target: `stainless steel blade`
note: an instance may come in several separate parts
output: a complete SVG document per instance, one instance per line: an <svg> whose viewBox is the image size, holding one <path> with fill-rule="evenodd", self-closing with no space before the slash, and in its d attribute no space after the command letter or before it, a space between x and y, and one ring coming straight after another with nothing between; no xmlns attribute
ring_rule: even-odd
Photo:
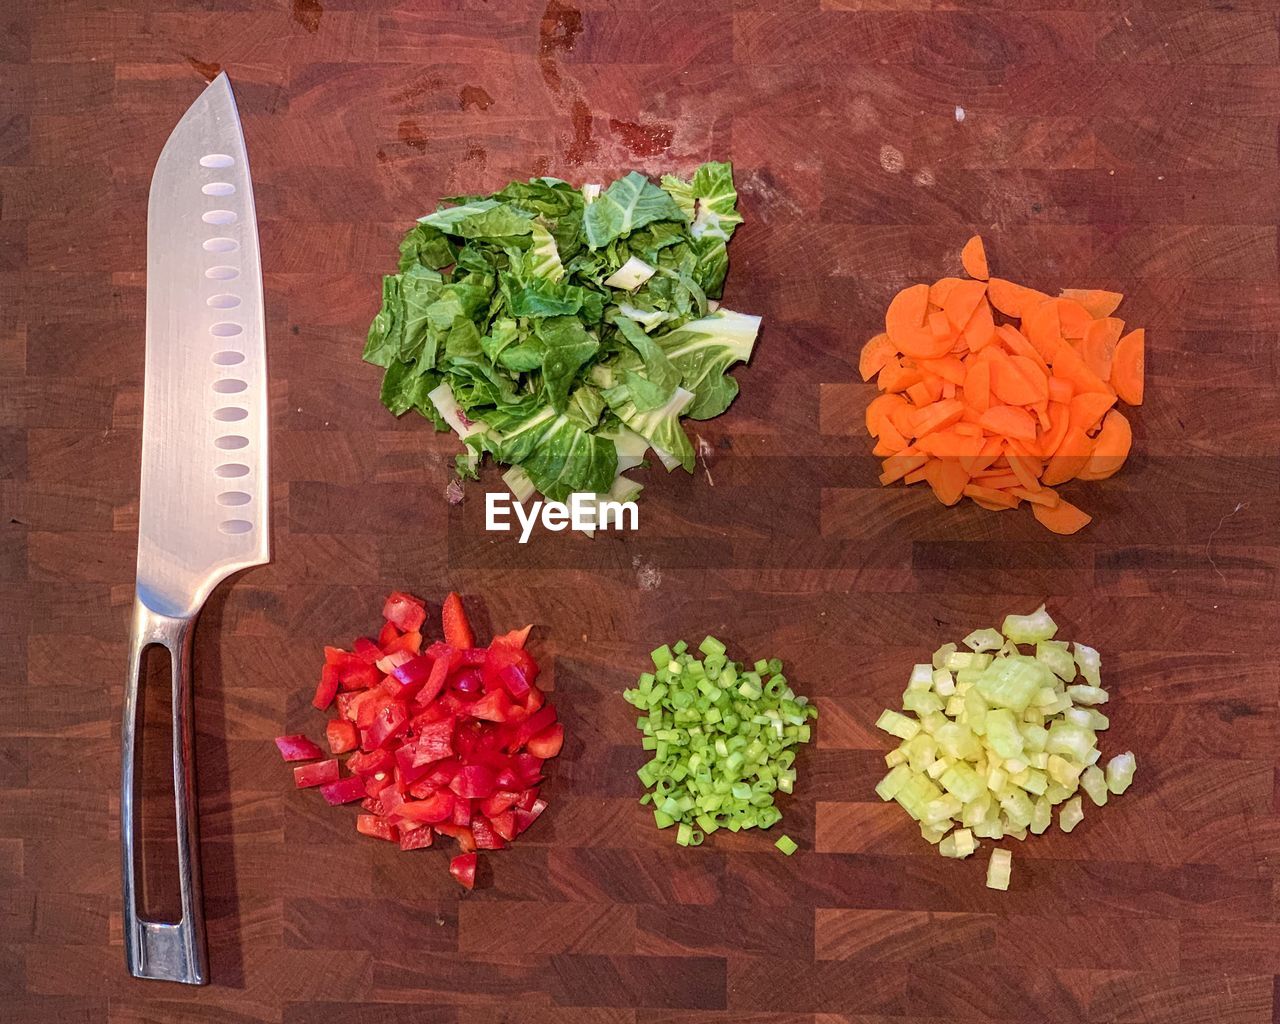
<svg viewBox="0 0 1280 1024"><path fill-rule="evenodd" d="M178 124L163 149L153 177L149 199L146 350L137 588L139 600L153 611L175 618L195 613L216 584L234 571L268 561L268 414L263 301L257 226L249 167L238 113L227 76L222 73L207 87Z"/></svg>

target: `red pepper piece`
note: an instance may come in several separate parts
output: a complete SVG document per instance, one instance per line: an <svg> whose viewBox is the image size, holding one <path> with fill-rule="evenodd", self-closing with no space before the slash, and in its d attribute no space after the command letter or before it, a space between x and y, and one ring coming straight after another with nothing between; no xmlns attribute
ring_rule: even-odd
<svg viewBox="0 0 1280 1024"><path fill-rule="evenodd" d="M528 810L518 807L513 811L515 818L516 829L517 835L524 832L541 814L547 807L546 801L537 798Z"/></svg>
<svg viewBox="0 0 1280 1024"><path fill-rule="evenodd" d="M488 817L492 819L515 806L520 799L522 794L516 791L504 790L499 790L482 802L481 811Z"/></svg>
<svg viewBox="0 0 1280 1024"><path fill-rule="evenodd" d="M456 652L452 648L442 645L439 651L433 655L436 645L426 653L434 659L428 679L414 697L414 708L425 707L440 694L450 673L454 669Z"/></svg>
<svg viewBox="0 0 1280 1024"><path fill-rule="evenodd" d="M491 647L494 645L506 645L518 648L523 648L533 627L531 623L520 629L511 631L494 637L491 643Z"/></svg>
<svg viewBox="0 0 1280 1024"><path fill-rule="evenodd" d="M361 808L369 813L381 816L386 816L387 812L386 806L380 798L367 797L361 801Z"/></svg>
<svg viewBox="0 0 1280 1024"><path fill-rule="evenodd" d="M497 774L492 767L482 764L468 764L461 767L449 786L455 794L466 799L475 798L483 799L493 795L497 788Z"/></svg>
<svg viewBox="0 0 1280 1024"><path fill-rule="evenodd" d="M514 729L506 746L509 750L518 751L526 745L531 738L554 724L557 716L554 707L548 705L544 705L519 723Z"/></svg>
<svg viewBox="0 0 1280 1024"><path fill-rule="evenodd" d="M392 703L393 699L385 695L379 690L362 691L367 699L355 702L356 714L355 723L362 732L372 726L382 708Z"/></svg>
<svg viewBox="0 0 1280 1024"><path fill-rule="evenodd" d="M538 799L539 787L533 786L526 789L521 793L519 798L516 803L519 808L527 811L531 809Z"/></svg>
<svg viewBox="0 0 1280 1024"><path fill-rule="evenodd" d="M390 655L400 652L416 655L420 653L422 641L421 632L414 630L405 633L387 643L383 649L384 655Z"/></svg>
<svg viewBox="0 0 1280 1024"><path fill-rule="evenodd" d="M359 776L352 775L321 787L321 794L330 805L338 805L353 802L367 796L363 779Z"/></svg>
<svg viewBox="0 0 1280 1024"><path fill-rule="evenodd" d="M425 825L406 831L402 826L400 830L399 843L401 851L407 851L431 847L433 835L431 827Z"/></svg>
<svg viewBox="0 0 1280 1024"><path fill-rule="evenodd" d="M465 853L454 857L450 861L449 870L454 879L467 890L474 890L477 861L477 856L473 853Z"/></svg>
<svg viewBox="0 0 1280 1024"><path fill-rule="evenodd" d="M409 713L404 703L400 701L390 701L379 708L373 722L362 734L362 745L367 749L379 749L385 747L398 736L407 730L409 723Z"/></svg>
<svg viewBox="0 0 1280 1024"><path fill-rule="evenodd" d="M409 787L429 773L431 769L429 764L418 765L414 763L414 746L407 742L395 748L396 774L396 781L401 791L407 791Z"/></svg>
<svg viewBox="0 0 1280 1024"><path fill-rule="evenodd" d="M475 816L472 821L470 826L477 850L496 850L504 848L506 844L502 837L494 830L490 822L482 816Z"/></svg>
<svg viewBox="0 0 1280 1024"><path fill-rule="evenodd" d="M340 680L335 666L327 663L322 670L320 681L318 682L312 702L313 706L320 710L326 710L333 701L340 687Z"/></svg>
<svg viewBox="0 0 1280 1024"><path fill-rule="evenodd" d="M426 615L424 603L411 595L401 592L394 592L388 597L383 609L383 617L402 632L418 631L425 621Z"/></svg>
<svg viewBox="0 0 1280 1024"><path fill-rule="evenodd" d="M343 665L337 666L343 690L349 690L368 689L377 685L382 680L382 674L377 666L352 656L351 660Z"/></svg>
<svg viewBox="0 0 1280 1024"><path fill-rule="evenodd" d="M457 798L454 803L451 816L451 821L453 825L460 827L470 826L473 814L472 801L464 798Z"/></svg>
<svg viewBox="0 0 1280 1024"><path fill-rule="evenodd" d="M395 826L389 823L385 818L370 814L362 814L357 816L356 823L357 830L363 834L386 841L394 842L398 841L398 832Z"/></svg>
<svg viewBox="0 0 1280 1024"><path fill-rule="evenodd" d="M504 840L508 842L515 839L516 835L515 814L513 810L509 809L500 813L489 816L488 820L494 832ZM478 848L482 848L479 842L479 838L477 834L477 842Z"/></svg>
<svg viewBox="0 0 1280 1024"><path fill-rule="evenodd" d="M354 774L368 777L380 772L388 773L394 768L395 762L394 757L390 751L380 749L369 752L357 752L350 757L347 762L347 769Z"/></svg>
<svg viewBox="0 0 1280 1024"><path fill-rule="evenodd" d="M492 691L502 686L515 699L522 700L529 691L538 674L538 665L524 648L496 641L490 645L489 653L484 666L484 676L486 688Z"/></svg>
<svg viewBox="0 0 1280 1024"><path fill-rule="evenodd" d="M558 723L531 738L526 745L529 753L544 760L558 755L562 748L564 737L563 726Z"/></svg>
<svg viewBox="0 0 1280 1024"><path fill-rule="evenodd" d="M386 685L394 690L395 695L408 699L419 693L431 677L434 660L430 655L415 655L391 669L390 675Z"/></svg>
<svg viewBox="0 0 1280 1024"><path fill-rule="evenodd" d="M442 791L433 793L424 799L405 801L388 813L393 817L434 824L451 820L456 800L452 793Z"/></svg>
<svg viewBox="0 0 1280 1024"><path fill-rule="evenodd" d="M401 633L392 622L385 622L378 635L377 642L379 646L385 649L385 646L398 637Z"/></svg>
<svg viewBox="0 0 1280 1024"><path fill-rule="evenodd" d="M289 762L310 760L323 757L325 751L303 734L291 734L276 737L274 741L284 761Z"/></svg>
<svg viewBox="0 0 1280 1024"><path fill-rule="evenodd" d="M417 765L424 765L451 757L454 753L453 744L454 720L450 718L427 724L416 724L418 735L413 763Z"/></svg>
<svg viewBox="0 0 1280 1024"><path fill-rule="evenodd" d="M305 788L329 784L335 782L339 776L339 763L335 758L299 766L294 769L295 787L300 788Z"/></svg>
<svg viewBox="0 0 1280 1024"><path fill-rule="evenodd" d="M361 637L356 640L353 646L353 654L368 664L374 664L382 655L380 646L367 638Z"/></svg>
<svg viewBox="0 0 1280 1024"><path fill-rule="evenodd" d="M358 744L358 732L353 723L344 719L330 720L326 727L326 738L332 754L341 754L354 750Z"/></svg>
<svg viewBox="0 0 1280 1024"><path fill-rule="evenodd" d="M447 823L441 823L433 827L437 833L455 839L463 853L473 853L476 849L475 840L470 828L465 826L459 826Z"/></svg>
<svg viewBox="0 0 1280 1024"><path fill-rule="evenodd" d="M460 596L452 591L445 599L442 609L442 623L445 642L456 649L469 649L474 647L474 637Z"/></svg>
<svg viewBox="0 0 1280 1024"><path fill-rule="evenodd" d="M501 689L495 689L476 701L471 705L470 714L475 718L500 723L508 721L511 709L511 703L505 691Z"/></svg>
<svg viewBox="0 0 1280 1024"><path fill-rule="evenodd" d="M477 648L473 647L465 650L459 650L457 653L457 664L461 667L482 667L488 659L488 650L483 648Z"/></svg>
<svg viewBox="0 0 1280 1024"><path fill-rule="evenodd" d="M521 788L528 788L541 779L543 760L531 753L521 753L514 756L515 769L521 781Z"/></svg>

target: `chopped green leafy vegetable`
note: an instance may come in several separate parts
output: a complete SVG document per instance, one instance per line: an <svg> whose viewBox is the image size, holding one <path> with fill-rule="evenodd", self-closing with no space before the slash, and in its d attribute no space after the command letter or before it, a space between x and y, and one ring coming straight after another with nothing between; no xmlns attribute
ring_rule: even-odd
<svg viewBox="0 0 1280 1024"><path fill-rule="evenodd" d="M1136 757L1127 751L1101 767L1096 735L1111 723L1095 706L1108 702L1108 692L1101 687L1100 657L1094 649L1075 643L1073 658L1067 644L1053 639L1058 628L1043 606L1030 616L1008 615L1001 630L976 630L964 639L967 653L948 643L934 653L932 663L914 665L902 701L903 712L884 710L875 725L902 742L884 758L889 770L875 788L882 801L896 801L919 824L922 835L946 858L966 858L977 850L977 840L1043 834L1051 825L1053 807L1059 807L1059 827L1070 833L1084 817L1080 790L1098 807L1130 787L1136 768ZM990 888L1008 889L1011 860L1007 850L993 850L986 882ZM1087 683L1075 684L1078 673Z"/></svg>
<svg viewBox="0 0 1280 1024"><path fill-rule="evenodd" d="M621 474L641 464L649 447L667 469L694 470L694 451L681 419L708 419L724 413L739 391L728 369L751 358L760 318L718 307L728 265L727 244L741 219L729 163L706 163L686 180L666 175L660 187L635 171L609 185L577 188L550 176L514 183L489 196L460 195L421 219L401 241L398 273L384 277L382 304L369 329L363 359L385 369L380 400L397 416L414 409L442 430L452 429L467 447L458 460L459 475L474 478L485 454L522 472L503 478L527 496L537 491L557 501L575 492L634 496L640 487Z"/></svg>
<svg viewBox="0 0 1280 1024"><path fill-rule="evenodd" d="M641 675L635 688L624 691L624 698L643 713L636 723L643 736L642 745L653 757L636 772L647 790L640 803L651 805L658 828L676 827L676 844L694 847L718 829L770 828L783 817L774 804L776 792L791 793L797 778L795 749L811 739L810 719L817 718L817 708L790 688L779 660L759 661L750 669L727 659L725 644L709 635L697 648L704 658L696 657L683 642L655 649L651 654L654 670ZM798 847L785 835L774 844L789 857Z"/></svg>

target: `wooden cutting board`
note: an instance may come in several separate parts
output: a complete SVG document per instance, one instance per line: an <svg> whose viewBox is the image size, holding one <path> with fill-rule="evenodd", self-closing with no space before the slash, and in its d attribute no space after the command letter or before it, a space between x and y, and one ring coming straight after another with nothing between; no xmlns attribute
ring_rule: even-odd
<svg viewBox="0 0 1280 1024"><path fill-rule="evenodd" d="M879 1024L957 1020L1270 1023L1280 932L1276 915L1277 611L1280 420L1277 403L1280 46L1274 2L1228 4L891 0L418 2L70 0L5 8L0 39L0 666L0 1017L17 1022L428 1024ZM688 170L707 157L734 160L746 222L734 244L727 302L767 322L731 412L697 428L706 452L693 478L648 470L638 535L536 535L526 546L482 531L482 483L451 509L443 496L455 445L415 418L396 423L377 403L377 371L357 358L400 232L439 197L547 173L587 182L628 170ZM274 563L219 591L202 618L197 647L201 825L214 985L199 991L129 980L123 966L118 907L118 716L135 545L148 181L163 138L218 67L233 75L255 172L266 275L273 401ZM1120 315L1149 329L1148 403L1134 416L1135 456L1119 478L1067 491L1098 519L1080 536L1052 538L1023 513L940 508L926 493L879 490L859 421L868 390L852 380L857 351L897 287L957 269L960 243L982 231L996 271L1038 287L1099 286L1127 293ZM460 895L438 849L409 855L353 833L352 813L293 790L270 737L323 724L307 705L321 646L369 630L388 589L464 593L483 636L531 621L571 737L546 786L552 810L514 849L488 857L477 892ZM910 664L940 643L1047 600L1068 634L1100 647L1114 697L1105 750L1138 752L1137 784L1075 831L1016 844L1010 892L983 888L984 858L945 862L871 792L888 742L871 724L900 694ZM716 836L702 850L677 850L637 804L635 714L619 697L659 641L727 637L739 657L778 656L823 712L783 826L802 846L787 860L762 835Z"/></svg>

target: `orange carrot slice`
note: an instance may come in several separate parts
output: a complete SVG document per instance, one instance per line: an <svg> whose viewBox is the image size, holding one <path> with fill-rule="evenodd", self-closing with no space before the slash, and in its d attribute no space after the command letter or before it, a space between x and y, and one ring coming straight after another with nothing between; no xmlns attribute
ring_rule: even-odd
<svg viewBox="0 0 1280 1024"><path fill-rule="evenodd" d="M1030 414L1020 407L1009 405L992 405L981 417L981 425L992 433L1004 436L1034 441L1036 436L1036 423Z"/></svg>
<svg viewBox="0 0 1280 1024"><path fill-rule="evenodd" d="M1019 319L1025 319L1032 310L1050 298L1048 294L996 277L991 277L987 285L989 300L996 309L1007 316Z"/></svg>
<svg viewBox="0 0 1280 1024"><path fill-rule="evenodd" d="M954 277L945 277L934 283L929 289L929 304L940 308L944 306L947 297L954 286L963 279Z"/></svg>
<svg viewBox="0 0 1280 1024"><path fill-rule="evenodd" d="M997 335L991 308L984 296L979 302L963 331L963 335L970 350L976 352L996 341Z"/></svg>
<svg viewBox="0 0 1280 1024"><path fill-rule="evenodd" d="M901 289L891 301L885 316L886 333L892 338L895 332L917 330L925 325L929 294L929 285L917 284Z"/></svg>
<svg viewBox="0 0 1280 1024"><path fill-rule="evenodd" d="M1055 505L1033 504L1032 509L1037 521L1053 532L1064 535L1074 534L1090 523L1093 518L1065 500L1061 500Z"/></svg>
<svg viewBox="0 0 1280 1024"><path fill-rule="evenodd" d="M987 506L993 506L999 508L1017 508L1020 499L1008 495L1005 491L988 488L972 483L963 487L963 494L981 503L985 502Z"/></svg>
<svg viewBox="0 0 1280 1024"><path fill-rule="evenodd" d="M902 478L905 485L911 485L928 480L928 468L931 463L927 463L922 467L912 471Z"/></svg>
<svg viewBox="0 0 1280 1024"><path fill-rule="evenodd" d="M898 350L886 334L879 334L868 341L862 348L859 359L859 372L863 381L868 381L874 376L893 358L898 354Z"/></svg>
<svg viewBox="0 0 1280 1024"><path fill-rule="evenodd" d="M1080 353L1087 366L1102 380L1109 380L1115 348L1123 333L1124 320L1108 317L1092 321L1087 329L1080 348Z"/></svg>
<svg viewBox="0 0 1280 1024"><path fill-rule="evenodd" d="M916 428L915 437L923 437L935 430L944 429L959 421L964 409L963 403L957 400L942 400L918 411L915 417Z"/></svg>
<svg viewBox="0 0 1280 1024"><path fill-rule="evenodd" d="M1096 392L1086 392L1074 397L1069 404L1071 425L1087 433L1095 429L1109 410L1115 403L1115 396Z"/></svg>
<svg viewBox="0 0 1280 1024"><path fill-rule="evenodd" d="M900 395L894 394L883 394L878 396L869 403L865 415L865 420L868 433L875 438L879 436L884 424L888 422L889 413L893 408L907 405Z"/></svg>
<svg viewBox="0 0 1280 1024"><path fill-rule="evenodd" d="M878 387L884 392L902 392L911 386L923 380L923 374L915 367L907 367L899 359L895 358L890 360L880 372L877 379Z"/></svg>
<svg viewBox="0 0 1280 1024"><path fill-rule="evenodd" d="M1043 426L1037 437L1033 450L1042 457L1051 456L1058 450L1070 426L1069 406L1062 403L1050 401L1046 414L1049 424L1048 428Z"/></svg>
<svg viewBox="0 0 1280 1024"><path fill-rule="evenodd" d="M1085 308L1093 319L1099 319L1110 317L1124 297L1121 293L1095 289L1063 289L1060 293L1061 297L1073 300Z"/></svg>
<svg viewBox="0 0 1280 1024"><path fill-rule="evenodd" d="M1074 394L1074 385L1069 381L1057 376L1050 376L1048 385L1050 401L1064 404L1069 403Z"/></svg>
<svg viewBox="0 0 1280 1024"><path fill-rule="evenodd" d="M1046 360L1024 335L1017 329L1009 324L1002 324L997 329L997 333L1001 341L1010 354L1024 356L1036 363L1047 375L1048 367Z"/></svg>
<svg viewBox="0 0 1280 1024"><path fill-rule="evenodd" d="M1090 370L1081 357L1071 345L1065 341L1060 341L1050 361L1054 375L1071 381L1077 394L1088 392L1112 393L1111 387Z"/></svg>
<svg viewBox="0 0 1280 1024"><path fill-rule="evenodd" d="M1145 355L1145 329L1139 328L1120 339L1115 349L1110 381L1120 399L1130 405L1137 406L1142 405L1144 394Z"/></svg>
<svg viewBox="0 0 1280 1024"><path fill-rule="evenodd" d="M1040 355L1047 363L1051 363L1053 356L1061 342L1063 336L1056 303L1051 300L1046 301L1035 307L1031 313L1023 319L1022 332Z"/></svg>
<svg viewBox="0 0 1280 1024"><path fill-rule="evenodd" d="M952 288L943 307L948 319L957 330L962 330L967 324L985 295L986 286L983 282L960 280Z"/></svg>
<svg viewBox="0 0 1280 1024"><path fill-rule="evenodd" d="M1069 339L1076 340L1083 339L1088 328L1094 319L1081 304L1071 299L1057 299L1056 302L1058 318L1063 336Z"/></svg>
<svg viewBox="0 0 1280 1024"><path fill-rule="evenodd" d="M1094 442L1093 453L1085 466L1076 476L1083 480L1102 480L1114 475L1124 464L1132 448L1132 430L1127 418L1116 408L1107 413L1102 428Z"/></svg>
<svg viewBox="0 0 1280 1024"><path fill-rule="evenodd" d="M936 360L921 360L920 365L921 370L927 373L931 373L949 382L961 387L965 385L966 371L964 364L960 358L953 356L947 356Z"/></svg>
<svg viewBox="0 0 1280 1024"><path fill-rule="evenodd" d="M1074 479L1087 464L1092 453L1093 443L1083 432L1075 429L1068 429L1062 441L1049 459L1045 470L1041 477L1042 484L1048 486L1056 486Z"/></svg>
<svg viewBox="0 0 1280 1024"><path fill-rule="evenodd" d="M964 384L964 390L967 402L970 407L979 413L985 412L991 406L991 365L989 361L974 362L968 367Z"/></svg>
<svg viewBox="0 0 1280 1024"><path fill-rule="evenodd" d="M1052 507L1056 507L1061 499L1057 492L1048 487L1042 487L1035 491L1029 491L1020 487L1012 487L1008 489L1008 493L1031 503Z"/></svg>
<svg viewBox="0 0 1280 1024"><path fill-rule="evenodd" d="M966 242L961 251L961 262L965 271L971 278L986 281L990 275L984 247L981 237L976 234Z"/></svg>
<svg viewBox="0 0 1280 1024"><path fill-rule="evenodd" d="M885 459L882 465L883 471L879 478L882 484L892 483L924 465L928 460L928 456L908 450Z"/></svg>

